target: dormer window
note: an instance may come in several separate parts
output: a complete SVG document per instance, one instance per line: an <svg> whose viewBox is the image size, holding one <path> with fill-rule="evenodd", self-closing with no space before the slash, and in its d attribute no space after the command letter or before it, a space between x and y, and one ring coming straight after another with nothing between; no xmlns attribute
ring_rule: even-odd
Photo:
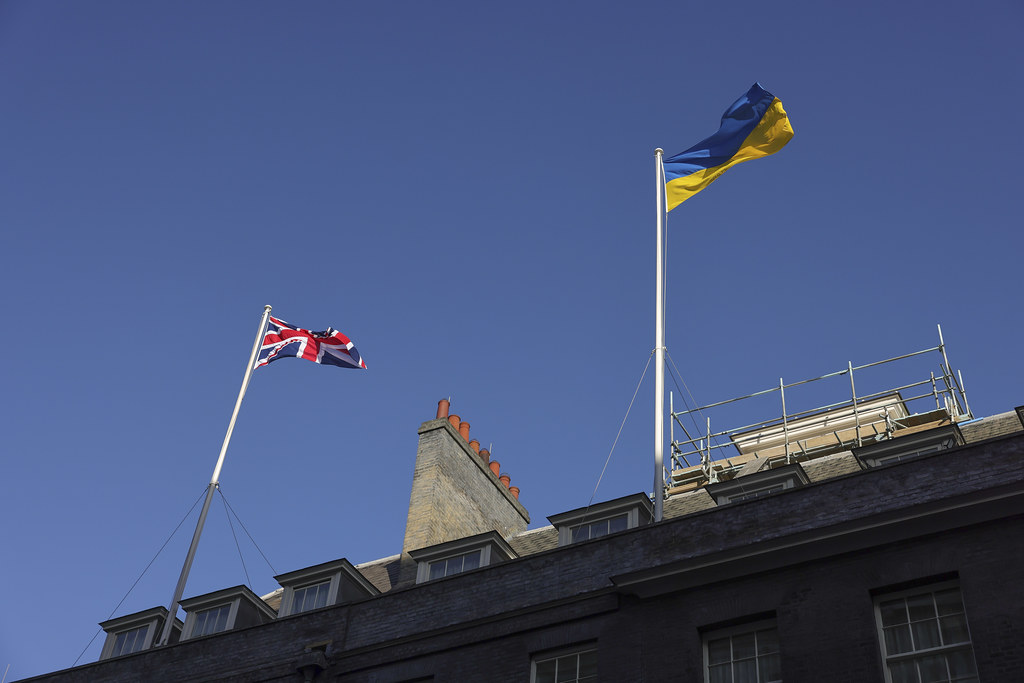
<svg viewBox="0 0 1024 683"><path fill-rule="evenodd" d="M888 439L853 449L854 454L864 467L871 468L891 464L919 457L964 444L964 439L959 428L955 423L918 432L903 435L898 431Z"/></svg>
<svg viewBox="0 0 1024 683"><path fill-rule="evenodd" d="M310 585L295 589L293 595L291 613L297 613L319 608L326 606L330 591L331 581L327 580Z"/></svg>
<svg viewBox="0 0 1024 683"><path fill-rule="evenodd" d="M473 551L434 561L428 563L428 579L431 580L464 572L473 569L479 568L481 564L482 549L478 549Z"/></svg>
<svg viewBox="0 0 1024 683"><path fill-rule="evenodd" d="M274 577L283 588L279 612L280 616L284 616L306 612L379 594L378 589L374 586L345 558L336 560Z"/></svg>
<svg viewBox="0 0 1024 683"><path fill-rule="evenodd" d="M629 513L624 513L607 518L570 527L570 534L571 542L574 543L604 536L614 532L623 531L629 528Z"/></svg>
<svg viewBox="0 0 1024 683"><path fill-rule="evenodd" d="M157 607L145 611L109 620L99 625L108 633L100 656L100 660L130 654L150 648L163 625L167 614L167 608ZM181 629L181 622L177 620L172 628L171 642L177 642Z"/></svg>
<svg viewBox="0 0 1024 683"><path fill-rule="evenodd" d="M189 637L197 637L216 633L227 630L232 604L231 603L200 611L196 613L194 622L190 631Z"/></svg>
<svg viewBox="0 0 1024 683"><path fill-rule="evenodd" d="M771 495L786 490L799 487L811 482L801 466L795 463L773 469L765 470L726 481L706 485L706 489L718 505L724 505Z"/></svg>
<svg viewBox="0 0 1024 683"><path fill-rule="evenodd" d="M547 519L558 529L560 546L594 539L649 523L653 517L651 500L644 494L635 494L625 497L551 516Z"/></svg>
<svg viewBox="0 0 1024 683"><path fill-rule="evenodd" d="M497 532L492 531L482 534L408 552L417 563L417 583L443 578L514 558L516 554Z"/></svg>
<svg viewBox="0 0 1024 683"><path fill-rule="evenodd" d="M245 586L238 586L183 600L180 604L187 614L182 632L182 640L194 638L269 622L276 618L276 613L261 599Z"/></svg>

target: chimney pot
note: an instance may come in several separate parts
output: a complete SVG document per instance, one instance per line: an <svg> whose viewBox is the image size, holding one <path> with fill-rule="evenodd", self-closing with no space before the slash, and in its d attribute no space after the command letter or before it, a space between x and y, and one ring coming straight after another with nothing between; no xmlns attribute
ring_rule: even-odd
<svg viewBox="0 0 1024 683"><path fill-rule="evenodd" d="M452 414L448 416L448 420L452 427L458 432L460 425L460 417L456 414Z"/></svg>
<svg viewBox="0 0 1024 683"><path fill-rule="evenodd" d="M474 439L474 440L469 441L469 445L472 450L476 453L480 453L480 444L478 440Z"/></svg>
<svg viewBox="0 0 1024 683"><path fill-rule="evenodd" d="M493 460L489 462L489 468L495 476L498 476L500 472L500 465L499 461Z"/></svg>
<svg viewBox="0 0 1024 683"><path fill-rule="evenodd" d="M499 477L499 479L503 485L507 488L509 488L511 479L509 474L503 472Z"/></svg>
<svg viewBox="0 0 1024 683"><path fill-rule="evenodd" d="M484 463L488 463L490 458L490 453L488 449L481 449L479 452L480 457L483 459Z"/></svg>
<svg viewBox="0 0 1024 683"><path fill-rule="evenodd" d="M462 421L458 428L460 434L464 440L469 441L470 423Z"/></svg>
<svg viewBox="0 0 1024 683"><path fill-rule="evenodd" d="M510 486L509 489L510 492L516 500L519 500L520 488L515 486Z"/></svg>
<svg viewBox="0 0 1024 683"><path fill-rule="evenodd" d="M441 399L438 403L436 418L437 419L447 418L449 414L450 402L446 399Z"/></svg>

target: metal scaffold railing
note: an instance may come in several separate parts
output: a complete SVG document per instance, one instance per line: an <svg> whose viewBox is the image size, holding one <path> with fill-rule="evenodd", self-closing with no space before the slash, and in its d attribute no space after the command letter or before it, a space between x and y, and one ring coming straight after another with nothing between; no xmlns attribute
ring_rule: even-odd
<svg viewBox="0 0 1024 683"><path fill-rule="evenodd" d="M855 366L850 361L844 369L809 379L788 383L781 378L776 386L739 397L678 411L671 408L671 455L666 477L667 488L688 483L715 482L721 476L756 458L765 458L785 464L887 438L900 429L921 424L933 419L957 422L972 418L961 373L950 366L939 326L939 345L888 359ZM895 377L908 377L892 383L872 382L888 388L858 393L857 380L865 378L867 370L916 359L935 351L940 355L939 372L923 370L923 364L915 364L908 375L885 370ZM843 400L798 410L787 411L787 401L813 383L831 379L840 382L842 377L848 377L848 390ZM757 398L768 399L777 392L780 415L777 411L772 418L723 429L713 429L710 411L749 416L752 411L741 409L740 404ZM676 439L676 428L680 429L684 438ZM826 392L833 396L842 388Z"/></svg>

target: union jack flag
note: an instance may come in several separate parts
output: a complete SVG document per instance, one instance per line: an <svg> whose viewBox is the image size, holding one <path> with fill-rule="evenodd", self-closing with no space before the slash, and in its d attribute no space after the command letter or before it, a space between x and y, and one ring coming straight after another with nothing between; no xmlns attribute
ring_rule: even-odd
<svg viewBox="0 0 1024 683"><path fill-rule="evenodd" d="M347 336L331 328L318 332L295 327L271 315L255 367L259 367L281 358L292 357L302 358L321 364L349 368L365 369L366 367L354 345Z"/></svg>

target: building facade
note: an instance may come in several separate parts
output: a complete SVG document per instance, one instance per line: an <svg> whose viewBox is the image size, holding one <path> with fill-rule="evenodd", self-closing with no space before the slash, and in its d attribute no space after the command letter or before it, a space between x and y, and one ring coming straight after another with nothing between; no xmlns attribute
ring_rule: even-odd
<svg viewBox="0 0 1024 683"><path fill-rule="evenodd" d="M896 395L871 408L887 425L866 438L858 415L855 442L843 438L833 410L784 427L802 435L804 449L779 449L768 428L736 439L734 457L671 472L662 521L653 521L650 497L643 493L549 516L550 525L528 531L530 517L513 490L443 400L435 419L421 424L405 538L400 554L356 566L342 559L276 577L283 588L262 598L239 586L182 601L186 614L175 643L153 648L152 627L166 615L155 609L103 623L108 638L100 661L28 680L64 682L191 681L340 681L353 683L431 681L618 681L900 683L904 681L978 681L1000 683L1024 680L1024 424L1019 410L977 420L945 409L913 415ZM837 444L810 449L832 432Z"/></svg>

